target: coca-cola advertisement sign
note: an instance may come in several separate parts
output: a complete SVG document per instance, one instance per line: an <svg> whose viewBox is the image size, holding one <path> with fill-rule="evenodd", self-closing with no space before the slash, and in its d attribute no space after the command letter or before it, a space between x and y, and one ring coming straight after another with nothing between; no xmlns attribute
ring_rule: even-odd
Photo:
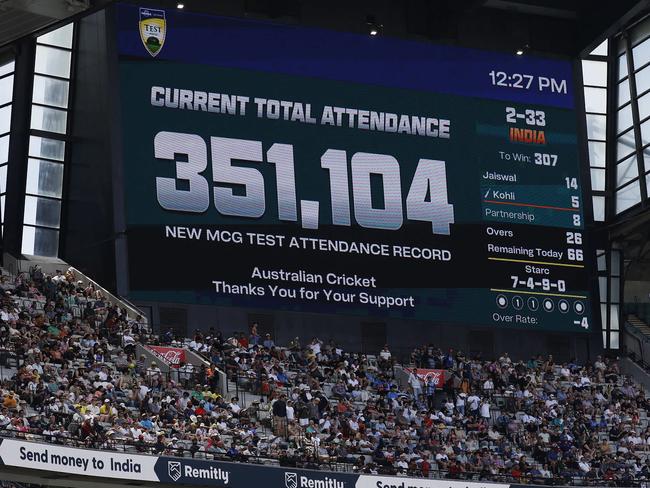
<svg viewBox="0 0 650 488"><path fill-rule="evenodd" d="M439 369L415 368L406 368L406 371L410 373L412 372L416 374L420 380L425 381L429 378L433 378L432 379L437 388L442 388L444 384L445 376L445 370Z"/></svg>
<svg viewBox="0 0 650 488"><path fill-rule="evenodd" d="M186 359L185 354L185 350L181 348L170 347L160 346L153 346L149 345L151 346L147 346L155 355L173 367L178 368L181 362L185 362Z"/></svg>

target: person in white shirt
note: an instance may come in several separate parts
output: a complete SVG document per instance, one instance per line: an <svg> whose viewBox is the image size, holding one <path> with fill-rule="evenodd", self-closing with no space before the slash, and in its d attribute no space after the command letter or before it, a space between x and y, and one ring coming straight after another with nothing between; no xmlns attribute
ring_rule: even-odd
<svg viewBox="0 0 650 488"><path fill-rule="evenodd" d="M324 417L319 420L320 430L325 433L329 433L329 429L331 428L331 423L328 417Z"/></svg>
<svg viewBox="0 0 650 488"><path fill-rule="evenodd" d="M490 402L486 399L485 399L481 402L480 411L480 416L485 419L488 420L490 419Z"/></svg>
<svg viewBox="0 0 650 488"><path fill-rule="evenodd" d="M390 359L391 358L391 354L388 348L388 346L384 346L384 347L380 352L380 354L379 354L382 359L386 361Z"/></svg>
<svg viewBox="0 0 650 488"><path fill-rule="evenodd" d="M637 434L635 433L628 435L627 441L631 443L636 446L637 445L642 444L643 442L642 438Z"/></svg>
<svg viewBox="0 0 650 488"><path fill-rule="evenodd" d="M545 401L545 405L547 409L550 409L558 404L557 400L556 400L554 395L551 395L549 399Z"/></svg>
<svg viewBox="0 0 650 488"><path fill-rule="evenodd" d="M529 415L526 413L524 413L521 418L521 421L525 424L536 423L539 421L538 420L535 416Z"/></svg>
<svg viewBox="0 0 650 488"><path fill-rule="evenodd" d="M457 411L462 415L466 414L465 413L465 409L466 399L465 401L466 393L462 393L457 397L455 406Z"/></svg>
<svg viewBox="0 0 650 488"><path fill-rule="evenodd" d="M141 402L145 397L146 395L149 391L150 390L148 386L143 383L139 384L138 398Z"/></svg>
<svg viewBox="0 0 650 488"><path fill-rule="evenodd" d="M587 473L591 471L591 467L590 465L584 457L585 456L580 456L578 465L581 471L586 474Z"/></svg>
<svg viewBox="0 0 650 488"><path fill-rule="evenodd" d="M478 414L478 412L480 404L480 398L476 395L472 393L467 399L467 404L469 409L469 413L470 415L474 415Z"/></svg>
<svg viewBox="0 0 650 488"><path fill-rule="evenodd" d="M416 401L418 401L422 393L422 389L420 381L416 374L409 372L408 382L413 392L413 396Z"/></svg>
<svg viewBox="0 0 650 488"><path fill-rule="evenodd" d="M454 404L451 399L448 398L445 404L444 403L444 407L447 411L448 415L452 415L453 413L454 408Z"/></svg>
<svg viewBox="0 0 650 488"><path fill-rule="evenodd" d="M289 423L295 419L295 410L293 406L293 402L291 401L287 401L286 406L286 418Z"/></svg>
<svg viewBox="0 0 650 488"><path fill-rule="evenodd" d="M228 405L233 413L238 415L241 410L241 406L238 403L238 397L233 397Z"/></svg>
<svg viewBox="0 0 650 488"><path fill-rule="evenodd" d="M123 347L135 343L135 340L130 331L126 331L122 336L122 343Z"/></svg>
<svg viewBox="0 0 650 488"><path fill-rule="evenodd" d="M494 390L494 384L491 378L488 378L483 384L483 390L488 391L488 392Z"/></svg>
<svg viewBox="0 0 650 488"><path fill-rule="evenodd" d="M408 464L405 458L406 456L403 454L402 454L396 464L396 467L403 471L407 470L408 468Z"/></svg>
<svg viewBox="0 0 650 488"><path fill-rule="evenodd" d="M309 346L315 356L316 356L320 355L321 351L321 342L316 338L314 338Z"/></svg>

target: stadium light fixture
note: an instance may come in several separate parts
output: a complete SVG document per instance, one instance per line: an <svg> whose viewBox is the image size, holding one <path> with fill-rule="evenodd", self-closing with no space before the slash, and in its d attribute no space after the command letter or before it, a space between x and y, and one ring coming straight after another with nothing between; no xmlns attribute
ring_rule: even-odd
<svg viewBox="0 0 650 488"><path fill-rule="evenodd" d="M384 25L377 23L376 19L374 15L367 15L366 18L366 23L368 30L369 35L372 36L377 36L381 31Z"/></svg>
<svg viewBox="0 0 650 488"><path fill-rule="evenodd" d="M526 45L521 46L516 49L515 54L518 56L523 56L530 48L529 44L524 44Z"/></svg>
<svg viewBox="0 0 650 488"><path fill-rule="evenodd" d="M178 2L177 5L177 9L183 9L185 5L184 4L183 2Z"/></svg>

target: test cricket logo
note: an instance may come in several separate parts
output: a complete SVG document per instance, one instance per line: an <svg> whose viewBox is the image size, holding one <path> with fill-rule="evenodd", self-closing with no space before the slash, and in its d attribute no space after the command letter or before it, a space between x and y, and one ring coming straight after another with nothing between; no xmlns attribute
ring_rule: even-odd
<svg viewBox="0 0 650 488"><path fill-rule="evenodd" d="M145 8L140 8L139 14L140 18L139 23L139 30L141 39L147 51L154 57L160 52L164 44L166 32L166 24L165 11Z"/></svg>
<svg viewBox="0 0 650 488"><path fill-rule="evenodd" d="M285 472L285 484L286 488L297 488L297 473L293 472Z"/></svg>
<svg viewBox="0 0 650 488"><path fill-rule="evenodd" d="M181 463L177 461L169 461L168 464L168 473L170 477L174 482L178 480L181 476Z"/></svg>

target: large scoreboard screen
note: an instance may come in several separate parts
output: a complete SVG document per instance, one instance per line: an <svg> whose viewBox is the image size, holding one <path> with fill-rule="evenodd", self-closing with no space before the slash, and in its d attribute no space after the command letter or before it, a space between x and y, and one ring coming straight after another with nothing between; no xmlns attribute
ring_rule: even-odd
<svg viewBox="0 0 650 488"><path fill-rule="evenodd" d="M129 265L129 296L134 299L413 319L535 330L587 331L592 326L589 270L587 263L583 182L580 173L572 62L308 28L120 4L117 13L126 229Z"/></svg>

